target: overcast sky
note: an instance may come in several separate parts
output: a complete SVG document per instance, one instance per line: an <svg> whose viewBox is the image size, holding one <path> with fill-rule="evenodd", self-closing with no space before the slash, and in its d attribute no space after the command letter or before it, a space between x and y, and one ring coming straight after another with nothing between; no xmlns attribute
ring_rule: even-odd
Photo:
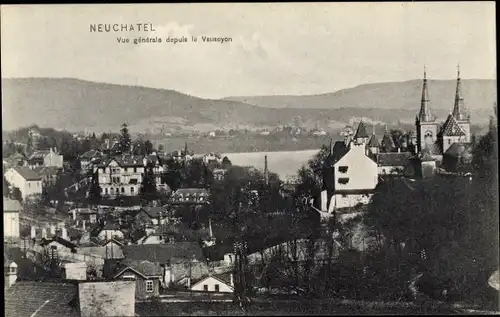
<svg viewBox="0 0 500 317"><path fill-rule="evenodd" d="M430 79L451 79L456 77L456 64L460 63L462 78L496 79L495 20L495 2L476 2L408 3L357 3L209 4L116 4L1 6L1 54L2 77L72 77L94 81L172 89L202 97L216 98L233 95L308 94L328 92L372 82L400 81L421 78L425 63ZM137 37L198 36L202 35L232 37L232 43L133 44L118 44L116 37ZM96 23L140 23L152 23L156 32L102 33L89 33L89 25Z"/></svg>

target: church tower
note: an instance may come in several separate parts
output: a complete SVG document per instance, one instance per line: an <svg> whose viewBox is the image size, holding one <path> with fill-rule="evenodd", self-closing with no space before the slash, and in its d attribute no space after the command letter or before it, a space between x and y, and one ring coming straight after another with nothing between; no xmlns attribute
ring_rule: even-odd
<svg viewBox="0 0 500 317"><path fill-rule="evenodd" d="M455 97L454 106L453 110L452 115L456 120L458 124L465 134L465 136L462 142L467 142L467 143L471 141L470 126L470 116L467 111L465 107L464 100L462 96L462 91L459 64L457 67L457 80Z"/></svg>
<svg viewBox="0 0 500 317"><path fill-rule="evenodd" d="M417 144L417 151L419 152L430 144L434 144L437 140L438 126L436 119L431 112L430 105L430 101L428 91L427 83L426 70L424 66L424 74L422 92L420 110L416 118Z"/></svg>

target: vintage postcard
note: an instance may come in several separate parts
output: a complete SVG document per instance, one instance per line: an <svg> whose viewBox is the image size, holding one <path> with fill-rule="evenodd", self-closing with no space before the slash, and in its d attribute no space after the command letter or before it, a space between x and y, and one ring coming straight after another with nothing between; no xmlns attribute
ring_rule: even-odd
<svg viewBox="0 0 500 317"><path fill-rule="evenodd" d="M159 316L198 315L465 314L500 314L496 29L495 2L242 3L1 5L1 63L5 316Z"/></svg>

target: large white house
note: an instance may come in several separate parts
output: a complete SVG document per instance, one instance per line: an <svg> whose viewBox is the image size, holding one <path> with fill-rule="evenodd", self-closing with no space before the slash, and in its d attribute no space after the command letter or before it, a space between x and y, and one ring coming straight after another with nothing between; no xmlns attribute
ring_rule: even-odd
<svg viewBox="0 0 500 317"><path fill-rule="evenodd" d="M19 214L22 209L21 205L18 201L4 198L3 201L3 212L4 234L4 238L16 238L16 239L20 237L20 231Z"/></svg>
<svg viewBox="0 0 500 317"><path fill-rule="evenodd" d="M16 166L8 169L5 173L5 177L8 183L12 186L19 189L23 200L30 197L42 194L42 179L40 175L33 170L28 167L22 166Z"/></svg>
<svg viewBox="0 0 500 317"><path fill-rule="evenodd" d="M360 122L356 133L353 138L352 128L346 129L344 135L346 140L336 142L332 148L327 161L324 178L324 189L321 195L321 200L320 208L322 212L331 212L336 209L341 208L353 207L359 204L365 204L369 203L372 193L378 183L378 165L367 150L368 139L369 137L363 122Z"/></svg>
<svg viewBox="0 0 500 317"><path fill-rule="evenodd" d="M105 161L95 167L94 172L98 172L99 185L101 189L101 195L106 196L115 197L119 195L128 196L135 196L139 194L140 187L143 181L146 164L153 163L153 172L155 176L155 182L159 188L161 185L161 174L164 170L156 155L145 156L141 155L120 155Z"/></svg>

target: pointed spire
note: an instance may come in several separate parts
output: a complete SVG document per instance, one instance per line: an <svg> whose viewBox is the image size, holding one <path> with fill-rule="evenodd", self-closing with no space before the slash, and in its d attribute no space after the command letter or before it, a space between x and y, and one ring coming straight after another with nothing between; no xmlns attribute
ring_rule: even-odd
<svg viewBox="0 0 500 317"><path fill-rule="evenodd" d="M455 119L459 121L464 121L469 119L465 109L464 100L462 96L461 89L460 67L460 65L457 65L457 82L455 98L453 111L452 114Z"/></svg>
<svg viewBox="0 0 500 317"><path fill-rule="evenodd" d="M333 140L331 137L330 139L329 154L332 155L333 153Z"/></svg>
<svg viewBox="0 0 500 317"><path fill-rule="evenodd" d="M424 64L424 74L422 90L421 101L421 105L419 113L417 119L422 122L426 122L433 121L434 119L431 112L430 107L430 101L428 92L427 81L426 71L426 67Z"/></svg>

